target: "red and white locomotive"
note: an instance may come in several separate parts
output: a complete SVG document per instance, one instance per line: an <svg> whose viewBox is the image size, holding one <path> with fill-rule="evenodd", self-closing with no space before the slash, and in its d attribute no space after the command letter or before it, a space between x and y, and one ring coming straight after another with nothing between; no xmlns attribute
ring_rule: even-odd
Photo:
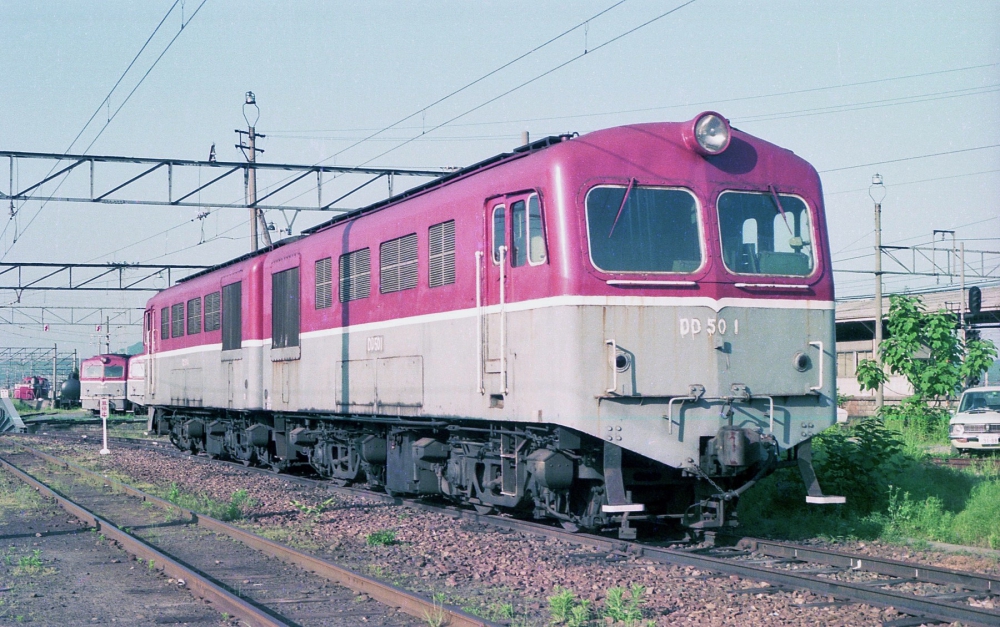
<svg viewBox="0 0 1000 627"><path fill-rule="evenodd" d="M455 172L386 201L332 219L296 237L192 276L148 301L142 362L146 386L136 404L150 406L153 425L185 449L284 469L302 463L339 482L365 482L395 494L440 495L475 506L561 520L565 525L593 528L638 517L676 517L689 526L708 528L732 522L733 504L741 492L835 421L834 293L820 182L815 169L793 153L729 127L723 116L708 111L687 123L640 124L540 141Z"/></svg>
<svg viewBox="0 0 1000 627"><path fill-rule="evenodd" d="M95 412L100 412L101 399L108 398L109 408L111 412L124 412L131 409L132 404L130 400L133 396L127 388L129 380L129 356L121 354L101 354L82 360L80 372L80 398L83 409Z"/></svg>

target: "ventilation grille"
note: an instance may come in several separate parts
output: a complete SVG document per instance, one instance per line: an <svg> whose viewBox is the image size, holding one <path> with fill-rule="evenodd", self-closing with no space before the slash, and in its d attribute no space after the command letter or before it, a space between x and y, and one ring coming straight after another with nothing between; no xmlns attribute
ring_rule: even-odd
<svg viewBox="0 0 1000 627"><path fill-rule="evenodd" d="M383 243L380 248L380 292L385 293L395 292L415 288L418 281L417 250L417 238L415 233Z"/></svg>
<svg viewBox="0 0 1000 627"><path fill-rule="evenodd" d="M429 285L431 288L455 283L455 220L445 222L431 226L429 230Z"/></svg>
<svg viewBox="0 0 1000 627"><path fill-rule="evenodd" d="M317 261L315 265L315 309L329 308L332 304L332 281L331 258L328 257Z"/></svg>
<svg viewBox="0 0 1000 627"><path fill-rule="evenodd" d="M220 327L220 292L213 292L205 296L204 301L204 329L206 332L218 330Z"/></svg>
<svg viewBox="0 0 1000 627"><path fill-rule="evenodd" d="M359 299L366 298L370 295L370 249L366 248L340 256L339 268L339 302L346 302Z"/></svg>
<svg viewBox="0 0 1000 627"><path fill-rule="evenodd" d="M183 336L185 331L184 322L184 303L179 303L171 306L171 337L175 338Z"/></svg>
<svg viewBox="0 0 1000 627"><path fill-rule="evenodd" d="M202 302L200 297L198 297L187 301L187 334L189 335L196 334L201 332L201 308Z"/></svg>

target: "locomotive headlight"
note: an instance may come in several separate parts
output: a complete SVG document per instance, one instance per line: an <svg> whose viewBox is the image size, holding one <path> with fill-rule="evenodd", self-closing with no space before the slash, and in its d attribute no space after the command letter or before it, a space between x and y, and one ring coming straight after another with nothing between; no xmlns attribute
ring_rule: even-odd
<svg viewBox="0 0 1000 627"><path fill-rule="evenodd" d="M960 435L964 434L964 425L960 424L951 424L951 433L954 435Z"/></svg>
<svg viewBox="0 0 1000 627"><path fill-rule="evenodd" d="M695 136L700 147L709 154L718 154L725 150L730 140L730 130L726 120L717 114L709 112L704 114L697 119L694 126Z"/></svg>
<svg viewBox="0 0 1000 627"><path fill-rule="evenodd" d="M693 120L682 127L682 137L686 145L692 150L705 156L711 156L720 154L728 148L731 138L731 131L728 121L722 116L716 112L708 111L700 114Z"/></svg>

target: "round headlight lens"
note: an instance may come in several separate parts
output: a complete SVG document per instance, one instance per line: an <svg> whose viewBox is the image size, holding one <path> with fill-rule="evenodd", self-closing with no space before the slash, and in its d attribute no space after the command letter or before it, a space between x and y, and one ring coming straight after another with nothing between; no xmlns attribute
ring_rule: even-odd
<svg viewBox="0 0 1000 627"><path fill-rule="evenodd" d="M725 120L718 116L710 113L703 116L695 122L695 136L698 143L704 150L710 154L717 154L723 151L729 145L730 135L729 127Z"/></svg>
<svg viewBox="0 0 1000 627"><path fill-rule="evenodd" d="M956 435L962 435L964 432L964 425L956 423L951 425L951 432Z"/></svg>

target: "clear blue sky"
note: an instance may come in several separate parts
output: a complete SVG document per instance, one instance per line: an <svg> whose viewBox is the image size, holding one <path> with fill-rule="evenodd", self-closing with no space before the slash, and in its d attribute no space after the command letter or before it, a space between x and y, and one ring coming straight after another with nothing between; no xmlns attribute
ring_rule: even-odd
<svg viewBox="0 0 1000 627"><path fill-rule="evenodd" d="M370 141L343 151L357 140L412 113L614 5L616 1L559 3L521 2L244 2L209 0L191 20L202 0L180 2L72 150L81 153L105 126L89 153L203 159L214 141L220 160L239 160L233 129L245 126L241 109L244 91L254 90L261 109L262 161L386 165L428 167L465 165L516 146L524 129L534 137L646 121L685 120L710 107L721 112L742 130L791 149L811 162L822 174L836 267L871 268L874 239L869 184L875 171L885 177L884 243L929 243L932 229L954 229L969 249L1000 250L1000 147L911 160L907 158L1000 144L1000 3L992 1L921 2L731 2L699 0L601 48L608 41L682 3L629 0L475 86ZM175 0L136 2L0 2L0 149L64 153ZM100 261L217 263L248 250L245 212L224 208L199 221L195 209L53 204L26 203L0 237L3 261ZM37 326L0 326L1 345L59 345L93 351L91 329L54 328L46 333ZM22 297L25 303L141 305L142 295L31 294ZM839 274L838 296L871 293L870 276ZM421 134L583 53L587 55L439 129ZM112 121L107 121L180 28L182 14L187 26ZM138 328L115 328L114 348L139 340ZM26 164L14 174L19 181L36 180L48 170ZM889 278L889 291L926 286L926 280ZM316 196L303 187L280 198L296 203ZM295 232L322 219L318 214L301 214ZM204 200L234 201L242 194L237 184L226 194ZM330 181L325 197L355 183ZM375 187L358 204L385 194L385 186ZM7 164L0 164L0 188L7 190ZM850 166L901 159L895 163L855 168ZM65 192L83 179L66 181ZM280 214L267 218L284 227ZM262 188L279 180L262 178ZM419 138L384 155L405 140Z"/></svg>

